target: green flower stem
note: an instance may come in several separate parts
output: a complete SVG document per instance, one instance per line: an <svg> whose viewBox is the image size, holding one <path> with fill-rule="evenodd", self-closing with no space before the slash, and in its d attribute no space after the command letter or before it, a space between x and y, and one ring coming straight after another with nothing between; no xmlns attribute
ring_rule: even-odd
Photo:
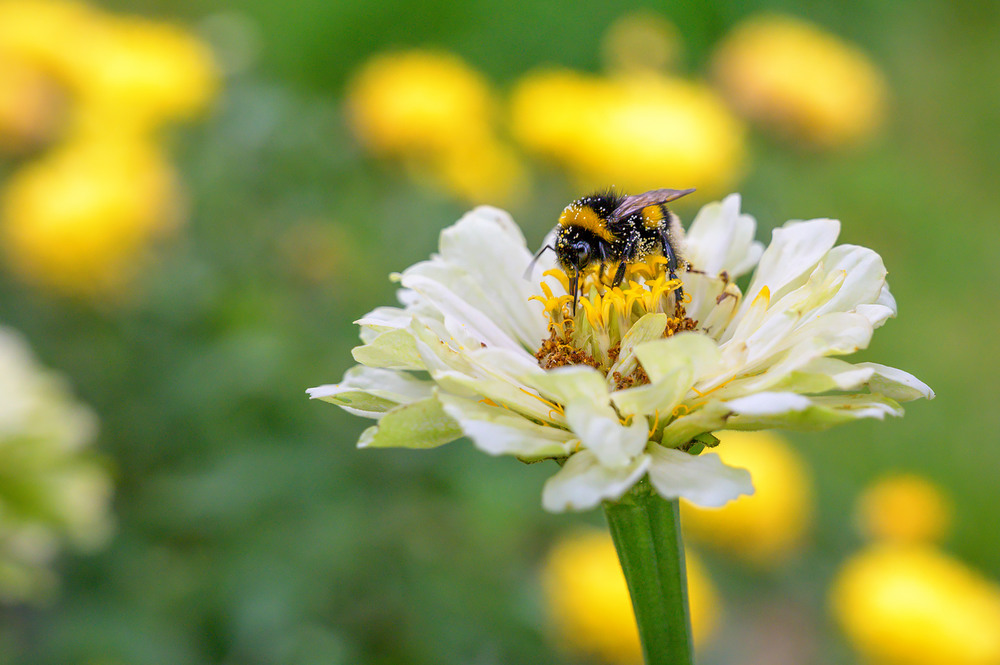
<svg viewBox="0 0 1000 665"><path fill-rule="evenodd" d="M663 499L649 485L647 480L637 484L617 502L604 502L605 512L631 597L646 665L693 665L693 658L684 551L680 529L678 502Z"/></svg>

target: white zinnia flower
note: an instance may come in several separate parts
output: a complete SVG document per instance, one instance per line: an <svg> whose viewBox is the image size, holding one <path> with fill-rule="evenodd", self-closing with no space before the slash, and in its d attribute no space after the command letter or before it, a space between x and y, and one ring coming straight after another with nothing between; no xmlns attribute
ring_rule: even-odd
<svg viewBox="0 0 1000 665"><path fill-rule="evenodd" d="M793 221L776 230L766 251L754 238L756 220L740 212L738 194L702 208L687 233L685 255L692 269L680 275L688 302L677 306L672 293L680 283L668 281L655 261L632 265L623 287L612 289L588 275L576 317L571 316L565 274L550 268L540 284L522 278L532 256L518 227L503 210L479 207L441 233L440 253L396 275L402 307L379 307L358 321L364 345L354 348L355 365L339 384L309 389L310 395L379 421L362 434L359 447L435 447L464 435L489 454L511 454L523 460L557 459L562 468L546 482L542 502L547 510L586 509L619 497L644 477L666 499L681 497L701 506L718 506L753 490L747 471L724 465L715 453L696 454L717 442L711 433L719 430L816 429L851 420L903 414L898 402L934 396L927 386L906 372L873 363L849 363L835 358L867 347L874 330L897 312L881 258L872 249L835 243L840 227L836 220ZM755 268L746 295L730 280Z"/></svg>
<svg viewBox="0 0 1000 665"><path fill-rule="evenodd" d="M21 336L7 327L0 326L0 469L0 562L0 602L38 602L49 599L58 582L52 563L63 547L90 551L106 543L111 534L113 523L110 508L112 484L106 464L90 449L96 434L96 417L72 395L64 378L40 366Z"/></svg>

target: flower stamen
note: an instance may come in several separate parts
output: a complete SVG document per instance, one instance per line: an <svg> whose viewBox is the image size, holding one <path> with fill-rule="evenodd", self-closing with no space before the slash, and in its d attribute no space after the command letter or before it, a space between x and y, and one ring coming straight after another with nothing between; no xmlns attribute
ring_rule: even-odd
<svg viewBox="0 0 1000 665"><path fill-rule="evenodd" d="M556 296L547 282L540 283L541 294L531 298L542 303L549 322L549 338L543 341L535 356L542 368L549 369L570 364L585 364L593 366L607 375L616 360L622 339L639 319L650 313L668 314L662 336L668 337L680 331L696 329L697 322L687 317L682 302L678 302L677 293L682 286L681 279L670 279L664 270L667 260L659 256L627 266L622 285L611 287L601 279L600 271L588 270L581 277L579 305L575 315L569 310L574 294ZM620 376L615 372L615 385L629 386L649 382L644 373L627 372L627 376ZM570 281L566 273L557 267L543 273L567 287Z"/></svg>

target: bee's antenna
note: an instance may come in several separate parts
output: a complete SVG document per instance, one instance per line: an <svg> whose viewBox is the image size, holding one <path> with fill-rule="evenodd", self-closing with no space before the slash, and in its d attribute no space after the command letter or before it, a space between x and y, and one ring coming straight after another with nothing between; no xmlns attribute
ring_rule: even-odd
<svg viewBox="0 0 1000 665"><path fill-rule="evenodd" d="M579 298L578 281L579 275L579 271L577 268L570 277L570 289L573 293L573 298L574 296L572 313L575 318Z"/></svg>
<svg viewBox="0 0 1000 665"><path fill-rule="evenodd" d="M554 251L554 248L550 245L543 245L534 256L523 275L523 279L530 279L531 274L536 263L545 250L550 250Z"/></svg>

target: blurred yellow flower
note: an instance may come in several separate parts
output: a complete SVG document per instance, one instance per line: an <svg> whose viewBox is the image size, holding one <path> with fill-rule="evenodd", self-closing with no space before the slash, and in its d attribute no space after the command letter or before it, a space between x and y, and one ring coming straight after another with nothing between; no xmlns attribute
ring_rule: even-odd
<svg viewBox="0 0 1000 665"><path fill-rule="evenodd" d="M168 121L193 119L206 110L216 95L219 83L213 57L208 47L188 31L173 25L136 18L107 16L102 22L100 30L75 59L69 84L77 97L77 128L140 132L155 128Z"/></svg>
<svg viewBox="0 0 1000 665"><path fill-rule="evenodd" d="M571 534L559 541L550 552L542 574L542 587L553 625L563 646L570 652L595 657L615 665L642 665L643 659L637 629L626 584L611 537L606 532L590 529ZM686 555L691 620L694 644L703 644L712 631L717 620L718 600L714 587L699 560L688 551Z"/></svg>
<svg viewBox="0 0 1000 665"><path fill-rule="evenodd" d="M729 189L741 174L745 158L744 129L713 91L699 83L657 75L604 78L562 71L531 73L516 84L511 98L511 123L513 136L528 149L553 160L572 173L582 189L612 186L635 193L661 187L697 187L702 195L711 195Z"/></svg>
<svg viewBox="0 0 1000 665"><path fill-rule="evenodd" d="M951 504L939 488L928 480L913 474L898 474L882 478L871 486L859 497L856 508L856 517L859 528L864 535L872 539L916 543L924 542L931 543L939 542L947 533L951 522Z"/></svg>
<svg viewBox="0 0 1000 665"><path fill-rule="evenodd" d="M995 665L1000 664L1000 588L959 562L930 547L915 545L878 544L857 554L847 561L834 580L831 592L832 611L852 645L873 663L895 665Z"/></svg>
<svg viewBox="0 0 1000 665"><path fill-rule="evenodd" d="M478 144L492 135L491 125L495 104L488 84L482 76L457 57L446 53L416 50L379 55L364 65L348 86L346 108L349 122L356 135L370 150L381 155L404 156L433 156L460 144Z"/></svg>
<svg viewBox="0 0 1000 665"><path fill-rule="evenodd" d="M165 121L190 119L205 110L217 92L218 78L212 55L206 46L186 30L164 23L106 14L85 4L55 0L0 0L0 52L5 52L46 74L67 87L74 99L73 111L78 128L122 132L155 129Z"/></svg>
<svg viewBox="0 0 1000 665"><path fill-rule="evenodd" d="M0 47L0 152L21 152L41 144L55 134L62 116L63 100L55 83L38 69L30 66L19 58L8 57Z"/></svg>
<svg viewBox="0 0 1000 665"><path fill-rule="evenodd" d="M868 137L879 127L885 114L886 88L882 75L862 51L808 23L786 16L764 16L751 19L734 29L719 47L713 58L712 70L723 92L739 112L788 138L819 147L834 147L859 141Z"/></svg>
<svg viewBox="0 0 1000 665"><path fill-rule="evenodd" d="M56 580L50 566L58 551L66 545L78 549L93 549L107 542L112 526L109 508L111 485L108 472L87 449L94 439L95 419L92 413L73 399L63 379L38 366L29 349L19 335L0 326L0 494L4 497L0 520L0 602L44 601L54 589Z"/></svg>
<svg viewBox="0 0 1000 665"><path fill-rule="evenodd" d="M10 179L0 201L0 237L9 267L26 279L67 294L78 295L113 294L120 291L136 268L151 239L176 223L179 204L173 171L153 145L145 142L90 138L65 145L15 173Z"/></svg>
<svg viewBox="0 0 1000 665"><path fill-rule="evenodd" d="M752 474L755 490L753 495L740 497L721 508L700 508L681 500L683 530L696 541L710 544L757 565L766 566L779 564L796 551L811 525L814 507L811 476L806 463L786 441L775 433L767 431L754 432L725 431L716 433L721 442L715 450L726 464L747 469Z"/></svg>
<svg viewBox="0 0 1000 665"><path fill-rule="evenodd" d="M526 177L522 163L515 152L508 146L496 140L486 139L480 143L458 146L444 151L431 161L429 174L453 194L473 204L492 204L497 205L510 203L526 187Z"/></svg>
<svg viewBox="0 0 1000 665"><path fill-rule="evenodd" d="M75 68L77 59L83 57L89 45L94 42L94 35L100 24L101 14L84 3L62 0L0 0L0 49L62 81L68 79Z"/></svg>
<svg viewBox="0 0 1000 665"><path fill-rule="evenodd" d="M666 72L674 68L679 60L681 49L680 35L676 27L662 15L654 11L640 9L623 15L612 24L605 33L602 40L602 54L606 70L618 73L631 73Z"/></svg>
<svg viewBox="0 0 1000 665"><path fill-rule="evenodd" d="M356 136L373 153L402 160L416 178L444 188L456 196L474 204L509 204L525 186L524 169L516 153L497 136L495 124L496 103L486 79L456 56L442 52L414 50L379 55L362 67L348 87L346 105L348 120Z"/></svg>

